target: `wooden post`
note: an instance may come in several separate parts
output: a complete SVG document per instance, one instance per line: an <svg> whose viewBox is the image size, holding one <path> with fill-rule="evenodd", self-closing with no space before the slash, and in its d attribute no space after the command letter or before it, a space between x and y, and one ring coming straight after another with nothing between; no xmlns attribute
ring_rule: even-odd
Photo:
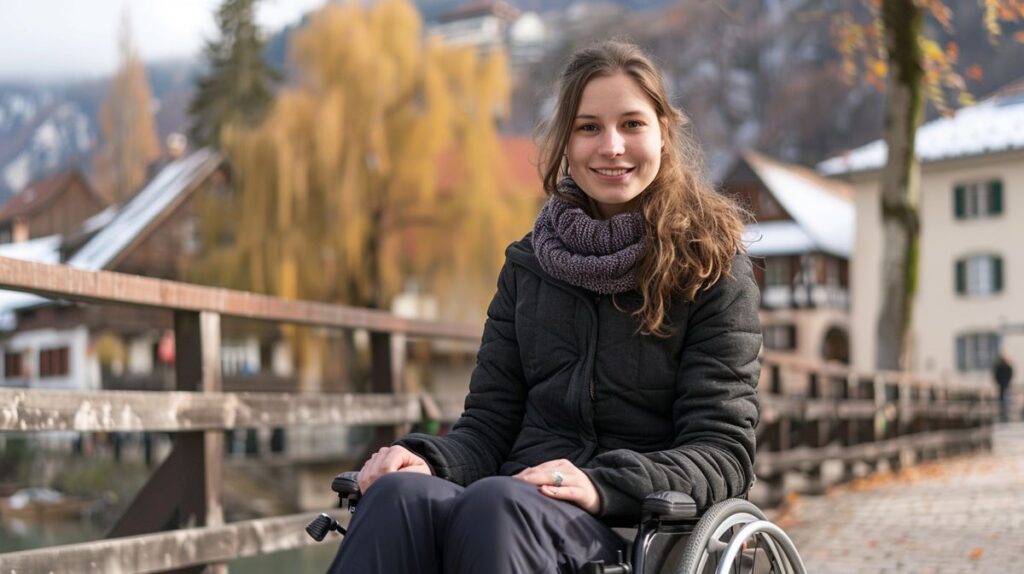
<svg viewBox="0 0 1024 574"><path fill-rule="evenodd" d="M377 393L390 393L396 391L390 333L384 332L370 332L371 352L371 391Z"/></svg>
<svg viewBox="0 0 1024 574"><path fill-rule="evenodd" d="M771 452L783 452L791 449L791 434L792 418L787 409L778 414L773 424L775 432L771 436ZM766 484L768 504L773 505L780 503L785 498L785 483L786 469L773 468L770 475L757 477ZM772 364L770 368L770 392L778 398L785 396L781 368L779 364Z"/></svg>
<svg viewBox="0 0 1024 574"><path fill-rule="evenodd" d="M173 450L142 488L106 537L111 538L155 532L168 528L207 526L218 526L224 523L220 499L224 443L222 430L178 433L175 437ZM221 391L220 340L220 315L212 312L177 311L174 316L175 342L176 391L217 392ZM210 574L226 572L226 566L221 564L207 567L190 567L178 571L191 574L205 571Z"/></svg>
<svg viewBox="0 0 1024 574"><path fill-rule="evenodd" d="M849 418L851 414L847 414L847 418L843 419L840 423L839 432L839 437L840 443L845 449L857 444L857 434L858 426L861 424L859 419ZM840 391L840 398L844 400L855 400L861 397L858 387L858 381L855 374L849 373L844 381ZM841 480L846 481L852 480L855 476L855 467L856 461L845 459L843 463L842 476Z"/></svg>
<svg viewBox="0 0 1024 574"><path fill-rule="evenodd" d="M906 419L906 401L909 388L900 381L896 381L891 387L896 395L892 398L896 407L891 411L896 414L890 425L891 431L887 433L887 437L894 438L898 438L905 435ZM888 457L889 467L890 471L897 472L903 468L903 449L901 448Z"/></svg>
<svg viewBox="0 0 1024 574"><path fill-rule="evenodd" d="M371 393L401 393L400 377L395 371L391 341L391 334L387 332L370 332L371 362ZM368 446L366 456L383 446L387 446L399 436L408 432L408 425L396 425L388 427L378 427Z"/></svg>

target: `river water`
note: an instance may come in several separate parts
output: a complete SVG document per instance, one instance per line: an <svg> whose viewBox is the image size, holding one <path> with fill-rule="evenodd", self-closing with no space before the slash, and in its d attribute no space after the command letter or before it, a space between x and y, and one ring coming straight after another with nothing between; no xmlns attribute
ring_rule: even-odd
<svg viewBox="0 0 1024 574"><path fill-rule="evenodd" d="M103 530L87 521L48 521L44 523L15 520L2 520L0 524L0 553L33 549L50 546L103 539ZM324 574L336 551L340 537L332 534L333 542L329 539L318 545L236 560L229 563L229 571L233 574Z"/></svg>

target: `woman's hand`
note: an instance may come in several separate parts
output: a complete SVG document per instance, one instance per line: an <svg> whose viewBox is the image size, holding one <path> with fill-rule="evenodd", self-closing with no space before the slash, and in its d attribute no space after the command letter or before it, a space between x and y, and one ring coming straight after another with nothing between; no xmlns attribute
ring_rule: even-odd
<svg viewBox="0 0 1024 574"><path fill-rule="evenodd" d="M415 472L428 475L432 475L431 469L423 459L402 446L381 447L363 466L358 475L358 483L361 490L364 494L376 480L385 474L392 472Z"/></svg>
<svg viewBox="0 0 1024 574"><path fill-rule="evenodd" d="M573 503L590 513L595 514L599 511L600 503L600 497L594 485L587 475L569 461L564 459L560 459L543 463L537 466L528 468L519 473L514 477L539 486L540 493L552 498Z"/></svg>

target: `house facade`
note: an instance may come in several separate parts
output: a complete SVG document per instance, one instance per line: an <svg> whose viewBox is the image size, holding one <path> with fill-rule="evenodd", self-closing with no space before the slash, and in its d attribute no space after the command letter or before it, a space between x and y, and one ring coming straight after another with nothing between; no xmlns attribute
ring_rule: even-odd
<svg viewBox="0 0 1024 574"><path fill-rule="evenodd" d="M849 284L848 261L851 253L854 219L852 192L845 184L827 180L809 169L774 160L754 151L745 151L737 160L723 180L723 192L736 198L750 211L755 221L746 226L744 240L755 265L755 277L761 290L761 320L765 349L790 353L814 361L849 362Z"/></svg>
<svg viewBox="0 0 1024 574"><path fill-rule="evenodd" d="M75 389L124 388L164 388L173 381L173 318L169 312L122 306L69 305L25 293L0 291L0 322L5 332L0 340L4 361L0 385L20 387ZM220 155L202 149L163 168L139 193L124 205L99 212L66 232L0 246L0 256L50 263L61 263L82 269L114 271L168 279L180 279L181 260L195 254L198 244L198 203L202 195L226 186L227 173ZM226 376L259 372L263 362L281 361L279 350L261 349L258 337L250 336L225 341L222 355Z"/></svg>
<svg viewBox="0 0 1024 574"><path fill-rule="evenodd" d="M106 203L93 189L79 170L73 170L55 174L31 183L0 207L0 244L14 243L59 234L66 234L77 228L85 219L101 211L106 207Z"/></svg>
<svg viewBox="0 0 1024 574"><path fill-rule="evenodd" d="M1001 346L1017 365L1017 381L1024 363L1024 253L1018 247L1024 239L1024 83L1008 86L985 101L919 127L917 138L921 188L918 287L912 311L908 368L915 372L962 381L991 381L991 366ZM883 297L879 274L884 246L881 229L880 194L880 170L886 160L885 142L877 141L819 164L819 172L848 181L855 191L857 226L853 261L852 336L853 366L869 371L876 367L876 330Z"/></svg>

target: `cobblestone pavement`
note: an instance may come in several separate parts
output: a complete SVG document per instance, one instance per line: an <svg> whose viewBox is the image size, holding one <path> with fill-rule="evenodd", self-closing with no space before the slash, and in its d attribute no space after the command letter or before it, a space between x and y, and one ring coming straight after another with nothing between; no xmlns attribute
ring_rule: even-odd
<svg viewBox="0 0 1024 574"><path fill-rule="evenodd" d="M775 519L794 540L810 573L939 573L950 574L974 572L999 573L1024 573L1024 427L1016 425L997 430L994 451L909 468L897 474L883 474L831 489L825 496L795 498Z"/></svg>

